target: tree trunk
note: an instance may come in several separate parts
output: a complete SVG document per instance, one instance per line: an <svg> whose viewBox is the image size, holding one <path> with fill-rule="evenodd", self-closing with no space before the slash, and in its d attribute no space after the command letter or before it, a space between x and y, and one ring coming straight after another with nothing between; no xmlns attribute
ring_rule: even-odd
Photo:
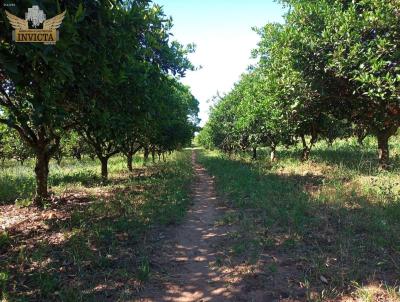
<svg viewBox="0 0 400 302"><path fill-rule="evenodd" d="M153 147L151 151L152 158L152 162L155 163L155 150Z"/></svg>
<svg viewBox="0 0 400 302"><path fill-rule="evenodd" d="M307 161L309 159L310 149L308 145L307 144L306 140L304 136L301 136L302 143L303 147L303 149L301 157L301 161Z"/></svg>
<svg viewBox="0 0 400 302"><path fill-rule="evenodd" d="M276 147L274 146L269 147L271 148L270 155L270 160L271 162L275 162L276 160Z"/></svg>
<svg viewBox="0 0 400 302"><path fill-rule="evenodd" d="M132 164L133 160L133 156L132 152L128 152L126 155L127 159L127 167L130 173L131 172L133 171L133 166Z"/></svg>
<svg viewBox="0 0 400 302"><path fill-rule="evenodd" d="M304 146L306 147L303 147L303 150L301 158L302 161L308 161L309 159L310 151L311 151L309 147L308 146Z"/></svg>
<svg viewBox="0 0 400 302"><path fill-rule="evenodd" d="M80 151L79 150L75 150L73 151L73 155L77 160L81 161L82 159L82 155Z"/></svg>
<svg viewBox="0 0 400 302"><path fill-rule="evenodd" d="M387 132L378 132L377 135L378 145L379 165L380 169L387 170L389 167L389 140L390 134L389 136Z"/></svg>
<svg viewBox="0 0 400 302"><path fill-rule="evenodd" d="M310 153L313 146L316 142L317 141L317 137L316 135L312 135L310 141L310 145L307 144L304 134L303 136L302 134L301 138L303 146L303 149L301 159L303 161L307 161L309 158Z"/></svg>
<svg viewBox="0 0 400 302"><path fill-rule="evenodd" d="M363 142L366 137L368 133L365 129L361 128L356 128L355 133L356 133L357 141L360 146L364 146Z"/></svg>
<svg viewBox="0 0 400 302"><path fill-rule="evenodd" d="M36 184L36 194L34 202L37 206L43 206L43 201L49 197L48 190L48 185L49 163L50 157L44 148L36 151L36 162L35 166Z"/></svg>
<svg viewBox="0 0 400 302"><path fill-rule="evenodd" d="M252 148L253 152L252 159L255 160L257 159L257 147L254 147Z"/></svg>
<svg viewBox="0 0 400 302"><path fill-rule="evenodd" d="M102 181L105 182L107 181L108 177L108 157L102 157L100 158L101 164L101 173Z"/></svg>
<svg viewBox="0 0 400 302"><path fill-rule="evenodd" d="M146 147L144 149L144 163L145 165L148 160L149 154L149 149L150 148Z"/></svg>

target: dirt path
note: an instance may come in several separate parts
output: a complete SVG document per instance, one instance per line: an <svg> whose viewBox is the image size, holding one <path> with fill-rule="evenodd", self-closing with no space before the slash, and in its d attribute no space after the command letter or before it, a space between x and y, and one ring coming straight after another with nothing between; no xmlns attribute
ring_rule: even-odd
<svg viewBox="0 0 400 302"><path fill-rule="evenodd" d="M227 234L226 228L214 226L224 209L217 206L213 178L209 176L204 168L196 162L196 154L193 150L192 159L197 179L193 185L193 205L182 224L171 228L162 236L163 240L160 250L156 252L151 262L157 267L158 272L148 284L139 301L172 301L176 302L197 301L233 301L235 291L225 277L223 270L218 267L218 253L215 247Z"/></svg>

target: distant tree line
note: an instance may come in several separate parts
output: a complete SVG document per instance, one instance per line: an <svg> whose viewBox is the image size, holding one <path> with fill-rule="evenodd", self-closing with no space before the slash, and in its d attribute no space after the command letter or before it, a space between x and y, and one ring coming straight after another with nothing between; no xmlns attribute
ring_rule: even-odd
<svg viewBox="0 0 400 302"><path fill-rule="evenodd" d="M108 176L107 164L110 157L120 153L126 155L128 168L132 170L132 157L137 152L142 149L146 157L178 149L191 141L197 125L198 103L188 88L179 82L179 78L184 76L186 71L194 68L186 56L194 50L194 45L183 46L171 38L172 20L165 15L161 7L146 0L120 1L116 0L84 1L77 0L61 1L34 1L50 17L67 10L66 16L60 29L60 39L56 45L49 45L12 42L12 29L3 10L0 15L0 116L0 135L0 156L16 159L23 163L24 159L32 155L36 158L35 173L37 186L35 202L40 206L49 195L48 188L49 162L52 157L60 161L64 153L80 159L83 154L90 154L97 157L101 163L101 175L105 181ZM32 1L24 0L8 10L20 17L33 5Z"/></svg>
<svg viewBox="0 0 400 302"><path fill-rule="evenodd" d="M326 139L330 144L337 138L356 136L361 144L366 135L373 135L377 138L380 168L386 169L389 165L389 138L395 134L398 129L400 121L400 8L397 0L282 0L281 3L288 9L284 24L268 24L264 27L256 30L262 38L252 56L258 59L258 63L245 73L231 91L220 99L212 108L210 118L198 136L198 142L209 148L219 148L228 153L238 150L252 150L255 158L258 146L270 147L271 159L275 159L277 145L290 146L300 141L303 146L302 159L307 160L314 144L320 139Z"/></svg>

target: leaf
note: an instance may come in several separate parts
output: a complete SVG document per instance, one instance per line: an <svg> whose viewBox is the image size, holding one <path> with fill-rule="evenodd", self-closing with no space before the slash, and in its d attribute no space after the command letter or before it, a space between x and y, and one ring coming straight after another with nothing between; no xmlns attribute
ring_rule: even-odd
<svg viewBox="0 0 400 302"><path fill-rule="evenodd" d="M80 3L77 10L75 14L75 21L79 21L78 22L82 20L84 16L84 9L82 3Z"/></svg>
<svg viewBox="0 0 400 302"><path fill-rule="evenodd" d="M2 54L0 54L0 61L1 65L10 72L16 74L18 74L18 70L17 61L12 59L13 58L9 57L8 58Z"/></svg>

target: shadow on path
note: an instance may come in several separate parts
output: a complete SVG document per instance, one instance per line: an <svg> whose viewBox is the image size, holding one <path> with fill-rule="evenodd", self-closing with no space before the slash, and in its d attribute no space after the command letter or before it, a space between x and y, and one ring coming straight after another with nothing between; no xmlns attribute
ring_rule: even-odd
<svg viewBox="0 0 400 302"><path fill-rule="evenodd" d="M196 180L192 187L194 204L188 212L187 216L183 223L168 230L161 248L152 259L152 265L158 267L159 272L150 282L139 301L172 301L176 302L191 301L232 301L237 290L224 279L224 272L218 269L218 253L214 247L227 235L227 229L223 227L216 227L215 223L225 209L217 207L213 178L209 176L204 168L196 163L196 154L193 150L192 159L196 175Z"/></svg>

